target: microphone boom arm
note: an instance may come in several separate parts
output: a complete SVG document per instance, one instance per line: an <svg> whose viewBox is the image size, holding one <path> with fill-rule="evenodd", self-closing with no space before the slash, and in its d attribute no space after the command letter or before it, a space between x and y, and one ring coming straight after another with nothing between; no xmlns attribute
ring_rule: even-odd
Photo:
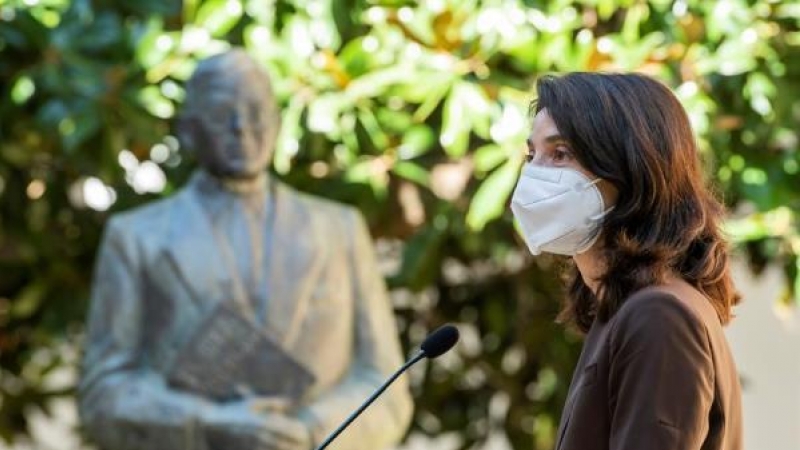
<svg viewBox="0 0 800 450"><path fill-rule="evenodd" d="M369 406L403 373L414 364L426 356L425 351L420 351L410 359L386 381L355 411L333 432L315 449L317 450L323 450Z"/></svg>

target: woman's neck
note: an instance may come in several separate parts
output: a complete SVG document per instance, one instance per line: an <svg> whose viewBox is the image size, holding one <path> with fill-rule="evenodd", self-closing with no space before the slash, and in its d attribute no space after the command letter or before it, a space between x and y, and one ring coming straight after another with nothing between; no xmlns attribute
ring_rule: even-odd
<svg viewBox="0 0 800 450"><path fill-rule="evenodd" d="M606 263L603 258L601 250L596 246L583 253L574 255L573 259L584 282L592 291L596 296L600 285L600 278L606 273L607 267ZM658 277L654 284L665 285L680 283L686 283L681 275L672 270L669 270Z"/></svg>
<svg viewBox="0 0 800 450"><path fill-rule="evenodd" d="M585 252L572 256L584 282L592 291L596 295L598 291L600 278L604 275L606 268L601 256L602 254L596 245Z"/></svg>

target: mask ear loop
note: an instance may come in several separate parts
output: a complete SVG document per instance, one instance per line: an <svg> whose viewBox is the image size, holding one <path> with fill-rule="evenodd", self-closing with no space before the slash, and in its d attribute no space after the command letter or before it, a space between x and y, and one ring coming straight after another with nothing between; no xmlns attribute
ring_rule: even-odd
<svg viewBox="0 0 800 450"><path fill-rule="evenodd" d="M589 220L593 222L597 222L603 219L605 216L612 208L610 208L598 214L589 217Z"/></svg>
<svg viewBox="0 0 800 450"><path fill-rule="evenodd" d="M601 178L597 178L593 180L592 180L588 183L585 185L584 190L596 185L602 180Z"/></svg>
<svg viewBox="0 0 800 450"><path fill-rule="evenodd" d="M601 220L610 212L615 208L612 206L605 209L600 213L589 217L589 221L597 222ZM597 185L603 179L597 178L587 184L584 189L589 189L589 188ZM602 194L598 193L601 198L601 202L605 203L602 199Z"/></svg>

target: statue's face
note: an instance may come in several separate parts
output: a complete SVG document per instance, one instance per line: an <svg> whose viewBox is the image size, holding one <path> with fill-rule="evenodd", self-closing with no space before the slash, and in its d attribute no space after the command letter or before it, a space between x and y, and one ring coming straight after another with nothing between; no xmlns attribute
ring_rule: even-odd
<svg viewBox="0 0 800 450"><path fill-rule="evenodd" d="M279 125L279 119L270 106L271 99L264 93L253 88L261 83L250 83L245 79L226 79L209 84L206 91L196 93L203 96L193 103L194 110L189 112L183 125L184 132L188 134L199 162L203 167L214 175L233 178L251 178L264 171L270 162Z"/></svg>

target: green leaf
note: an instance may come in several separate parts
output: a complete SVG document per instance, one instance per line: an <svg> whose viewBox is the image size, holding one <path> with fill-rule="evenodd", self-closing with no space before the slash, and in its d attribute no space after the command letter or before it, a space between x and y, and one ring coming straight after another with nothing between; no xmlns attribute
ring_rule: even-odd
<svg viewBox="0 0 800 450"><path fill-rule="evenodd" d="M122 37L122 27L119 16L110 12L106 12L99 15L92 22L91 28L83 29L74 45L78 46L81 50L90 52L95 51L100 51L108 47L114 46Z"/></svg>
<svg viewBox="0 0 800 450"><path fill-rule="evenodd" d="M200 0L182 0L182 11L183 17L190 18L196 17L197 11L197 6Z"/></svg>
<svg viewBox="0 0 800 450"><path fill-rule="evenodd" d="M429 187L430 174L426 169L418 164L408 161L398 161L393 165L392 170L394 173L401 177L425 187Z"/></svg>
<svg viewBox="0 0 800 450"><path fill-rule="evenodd" d="M339 120L343 110L349 106L343 96L338 93L328 93L322 95L314 100L309 106L307 122L307 126L310 131L326 134L334 140L339 136L341 131L340 127L341 123Z"/></svg>
<svg viewBox="0 0 800 450"><path fill-rule="evenodd" d="M742 218L734 219L730 219L725 222L723 228L727 236L735 243L741 243L760 240L769 237L781 237L788 236L793 233L793 225L797 218L796 213L791 209L785 206L781 206L769 211L754 213Z"/></svg>
<svg viewBox="0 0 800 450"><path fill-rule="evenodd" d="M195 20L195 24L207 30L213 37L223 37L231 30L242 17L243 11L243 7L240 0L208 0L203 2L198 10Z"/></svg>
<svg viewBox="0 0 800 450"><path fill-rule="evenodd" d="M415 69L410 77L405 79L399 85L396 92L404 99L410 102L420 103L424 103L435 97L436 105L441 101L455 82L460 78L454 73L443 71L436 72L432 71ZM424 82L420 82L419 79L424 79Z"/></svg>
<svg viewBox="0 0 800 450"><path fill-rule="evenodd" d="M779 18L783 18L787 19L792 18L796 20L800 20L800 3L787 2L780 4L776 5L775 10L775 16Z"/></svg>
<svg viewBox="0 0 800 450"><path fill-rule="evenodd" d="M420 291L430 285L439 276L442 254L442 246L446 235L444 231L435 226L428 226L421 230L407 241L403 250L403 257L400 270L396 275L390 277L389 282L390 287L394 288L402 286L414 291Z"/></svg>
<svg viewBox="0 0 800 450"><path fill-rule="evenodd" d="M743 219L729 220L725 222L724 229L726 234L732 242L739 243L760 240L769 235L769 229L763 221L756 220L752 217Z"/></svg>
<svg viewBox="0 0 800 450"><path fill-rule="evenodd" d="M368 184L372 177L373 171L372 166L373 162L369 159L362 159L362 160L354 164L347 169L345 176L346 181Z"/></svg>
<svg viewBox="0 0 800 450"><path fill-rule="evenodd" d="M379 106L374 109L378 122L387 133L392 134L401 134L413 126L413 119L407 111L400 109L401 110L396 110L390 107Z"/></svg>
<svg viewBox="0 0 800 450"><path fill-rule="evenodd" d="M456 81L456 78L449 75L438 78L434 78L428 83L414 83L418 86L425 85L426 87L418 90L420 92L407 92L407 98L412 101L415 99L418 94L424 93L421 97L421 105L414 114L414 120L418 122L425 121L430 115L441 103Z"/></svg>
<svg viewBox="0 0 800 450"><path fill-rule="evenodd" d="M697 66L701 73L712 73L717 72L722 75L727 76L739 75L752 71L756 66L756 56L751 45L747 45L737 40L729 40L723 42L716 50L711 58L698 62Z"/></svg>
<svg viewBox="0 0 800 450"><path fill-rule="evenodd" d="M371 109L367 108L359 108L358 113L359 122L363 125L375 147L381 150L387 150L389 143L387 135L381 127Z"/></svg>
<svg viewBox="0 0 800 450"><path fill-rule="evenodd" d="M23 75L16 80L11 90L11 96L12 100L15 104L20 105L24 103L34 94L36 89L34 84L29 77Z"/></svg>
<svg viewBox="0 0 800 450"><path fill-rule="evenodd" d="M435 136L431 128L425 125L413 125L403 135L401 144L398 148L397 153L399 158L404 160L413 159L426 153L432 148L435 143Z"/></svg>
<svg viewBox="0 0 800 450"><path fill-rule="evenodd" d="M482 127L484 133L488 135L488 121L491 115L492 106L479 86L469 82L457 82L452 88L444 106L442 133L440 137L440 141L447 154L455 158L465 155L468 148L470 134L476 124Z"/></svg>
<svg viewBox="0 0 800 450"><path fill-rule="evenodd" d="M385 197L388 190L388 177L384 169L381 158L365 158L348 168L345 174L345 180L349 182L366 184L370 186L375 195L382 198Z"/></svg>
<svg viewBox="0 0 800 450"><path fill-rule="evenodd" d="M163 21L158 17L154 17L149 19L143 27L143 32L139 37L136 44L135 49L136 60L145 68L150 68L163 61L175 46L174 41L170 34L163 32Z"/></svg>
<svg viewBox="0 0 800 450"><path fill-rule="evenodd" d="M347 73L353 78L359 77L369 72L372 66L374 56L370 53L365 51L363 47L364 38L360 37L347 43L342 49L338 57L339 61L342 65Z"/></svg>
<svg viewBox="0 0 800 450"><path fill-rule="evenodd" d="M800 254L795 259L795 271L794 269L795 274L793 282L793 295L795 303L800 304Z"/></svg>
<svg viewBox="0 0 800 450"><path fill-rule="evenodd" d="M42 282L34 282L26 286L20 293L17 298L13 301L10 312L11 316L17 319L26 319L30 317L38 311L44 299L47 289L46 283Z"/></svg>
<svg viewBox="0 0 800 450"><path fill-rule="evenodd" d="M503 148L495 144L488 144L477 149L473 157L473 162L477 172L488 172L494 169L504 161L508 159L508 154Z"/></svg>
<svg viewBox="0 0 800 450"><path fill-rule="evenodd" d="M648 12L648 5L645 3L639 3L627 9L623 27L621 33L622 40L628 43L636 43L640 37L639 29L643 21L647 18Z"/></svg>
<svg viewBox="0 0 800 450"><path fill-rule="evenodd" d="M64 146L66 151L74 151L95 135L99 130L102 124L99 114L95 111L88 111L77 116L74 122L75 125L71 132L63 137Z"/></svg>
<svg viewBox="0 0 800 450"><path fill-rule="evenodd" d="M175 106L171 101L163 96L157 86L146 86L139 94L139 100L146 110L155 116L161 118L171 118L175 112Z"/></svg>
<svg viewBox="0 0 800 450"><path fill-rule="evenodd" d="M278 136L273 164L274 169L281 174L287 174L291 168L292 160L299 150L299 143L303 133L301 126L301 117L305 106L301 97L296 96L292 98L288 105L283 111L280 132Z"/></svg>
<svg viewBox="0 0 800 450"><path fill-rule="evenodd" d="M597 8L598 14L602 20L607 20L610 18L613 13L617 11L617 0L597 0Z"/></svg>
<svg viewBox="0 0 800 450"><path fill-rule="evenodd" d="M358 100L377 97L385 94L389 88L406 80L414 74L409 66L399 65L369 72L353 80L346 88L346 95L349 100L355 104Z"/></svg>
<svg viewBox="0 0 800 450"><path fill-rule="evenodd" d="M662 32L659 31L647 34L644 38L637 39L635 42L626 42L618 39L615 43L615 49L614 53L615 61L627 69L632 70L642 66L652 55L654 51L663 45L666 39Z"/></svg>
<svg viewBox="0 0 800 450"><path fill-rule="evenodd" d="M488 222L501 216L506 207L507 200L514 188L518 178L519 164L517 160L511 159L495 171L480 185L471 202L465 221L471 230L480 231Z"/></svg>

